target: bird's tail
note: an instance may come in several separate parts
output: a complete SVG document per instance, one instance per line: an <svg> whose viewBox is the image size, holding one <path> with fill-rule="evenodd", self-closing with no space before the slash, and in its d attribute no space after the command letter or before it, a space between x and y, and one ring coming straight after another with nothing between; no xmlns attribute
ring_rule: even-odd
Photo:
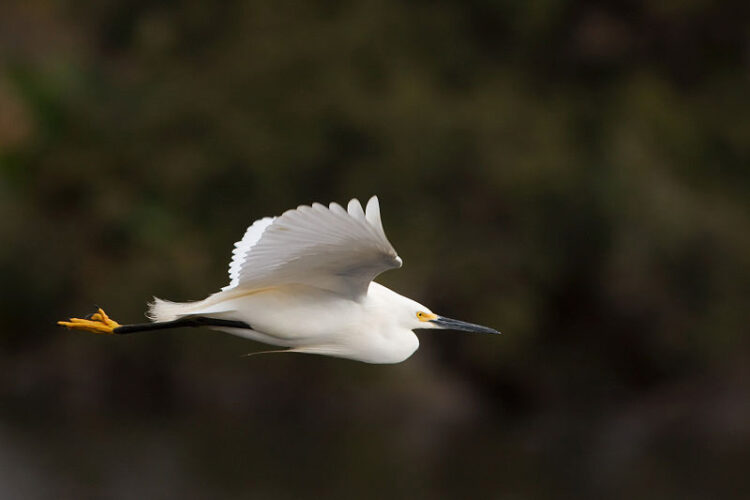
<svg viewBox="0 0 750 500"><path fill-rule="evenodd" d="M217 292L202 300L187 302L175 302L154 297L153 301L148 304L148 308L147 317L154 322L163 322L170 321L194 315L209 315L213 316L222 314L232 310L232 308L226 305L228 300L234 297L239 293L236 289L228 292L223 291Z"/></svg>
<svg viewBox="0 0 750 500"><path fill-rule="evenodd" d="M148 311L146 314L149 319L154 322L161 322L172 321L182 317L190 315L202 301L192 302L175 302L154 297L154 300L148 304Z"/></svg>

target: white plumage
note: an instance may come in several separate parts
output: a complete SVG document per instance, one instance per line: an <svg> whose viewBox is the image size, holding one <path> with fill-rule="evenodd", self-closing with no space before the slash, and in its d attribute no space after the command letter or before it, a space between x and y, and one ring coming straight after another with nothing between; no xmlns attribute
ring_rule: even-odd
<svg viewBox="0 0 750 500"><path fill-rule="evenodd" d="M334 202L328 207L317 203L288 211L278 218L259 220L251 226L242 240L236 244L237 251L230 266L230 276L237 287L255 289L286 284L304 284L326 289L356 298L364 294L373 278L382 272L401 265L401 261L385 235L380 220L379 202L375 196L368 201L366 214L358 200L354 199L348 204L348 212ZM234 269L239 270L235 280L232 274Z"/></svg>
<svg viewBox="0 0 750 500"><path fill-rule="evenodd" d="M402 262L385 235L381 220L378 199L372 196L364 210L357 199L350 200L346 210L338 204L302 206L276 217L267 217L254 222L235 246L229 270L230 284L202 301L179 303L156 299L150 306L149 317L156 323L175 321L184 318L209 318L213 320L243 322L251 328L239 328L210 325L210 327L273 345L287 347L289 351L330 355L374 363L396 363L408 358L420 345L412 330L418 328L447 328L490 333L498 333L492 329L437 316L424 306L372 281L379 273L401 266Z"/></svg>
<svg viewBox="0 0 750 500"><path fill-rule="evenodd" d="M221 289L226 290L236 287L239 283L240 271L242 266L246 259L248 253L251 249L258 241L267 227L273 223L276 217L267 217L256 221L249 227L241 240L235 243L233 252L232 253L233 257L229 269L230 284Z"/></svg>

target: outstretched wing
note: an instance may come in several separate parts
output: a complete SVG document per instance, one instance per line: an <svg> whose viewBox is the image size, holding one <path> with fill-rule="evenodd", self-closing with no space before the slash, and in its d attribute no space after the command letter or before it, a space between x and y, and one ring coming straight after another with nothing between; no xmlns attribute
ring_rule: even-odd
<svg viewBox="0 0 750 500"><path fill-rule="evenodd" d="M402 262L384 233L377 197L371 197L365 211L357 199L350 200L347 210L334 202L329 207L316 203L311 206L301 206L278 217L262 219L254 223L247 231L242 240L235 245L234 257L230 266L231 283L224 290L237 287L254 289L281 285L302 284L330 290L356 298L366 293L369 284L375 276L389 269L400 267Z"/></svg>

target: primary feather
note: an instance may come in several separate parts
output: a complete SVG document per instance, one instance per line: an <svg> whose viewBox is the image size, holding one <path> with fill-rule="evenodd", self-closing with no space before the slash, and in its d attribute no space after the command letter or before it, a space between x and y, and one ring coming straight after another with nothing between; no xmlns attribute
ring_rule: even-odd
<svg viewBox="0 0 750 500"><path fill-rule="evenodd" d="M239 283L240 271L250 250L257 244L266 228L273 223L276 217L265 217L254 222L246 231L242 239L234 244L233 257L229 267L230 284L221 289L225 291L236 287Z"/></svg>

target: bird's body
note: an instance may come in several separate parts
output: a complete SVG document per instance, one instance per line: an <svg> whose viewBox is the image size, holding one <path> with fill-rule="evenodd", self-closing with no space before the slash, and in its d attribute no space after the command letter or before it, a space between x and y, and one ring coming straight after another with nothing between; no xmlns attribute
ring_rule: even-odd
<svg viewBox="0 0 750 500"><path fill-rule="evenodd" d="M289 348L297 352L324 354L372 363L395 363L405 360L418 348L419 341L408 325L399 324L399 315L389 314L396 307L408 307L416 312L422 306L372 281L367 292L360 300L348 300L331 291L305 285L288 285L257 290L231 290L217 292L201 302L189 303L177 316L169 310L175 305L159 300L151 308L155 321L170 321L186 315L216 318L244 322L253 328L237 328L217 327L213 328L260 342Z"/></svg>
<svg viewBox="0 0 750 500"><path fill-rule="evenodd" d="M337 204L304 206L286 212L280 217L260 219L248 228L243 239L237 242L229 271L230 284L202 301L179 303L155 299L148 314L154 325L120 325L110 320L101 310L88 320L76 319L60 323L67 327L103 333L124 333L177 326L206 326L268 344L285 347L287 351L328 355L371 363L398 363L408 358L420 345L413 330L417 328L448 328L489 333L498 333L492 329L437 316L420 304L371 280L385 270L401 266L401 261L383 232L377 198L372 197L364 211L357 200L351 200L347 211Z"/></svg>

